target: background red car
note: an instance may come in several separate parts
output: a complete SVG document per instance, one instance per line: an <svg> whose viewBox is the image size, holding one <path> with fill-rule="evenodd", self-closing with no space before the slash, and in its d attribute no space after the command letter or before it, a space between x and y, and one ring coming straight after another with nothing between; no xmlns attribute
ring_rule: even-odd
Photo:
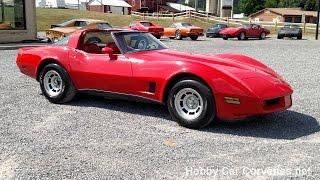
<svg viewBox="0 0 320 180"><path fill-rule="evenodd" d="M221 31L220 32L220 36L225 40L227 40L229 38L237 38L240 40L245 40L249 38L254 38L265 39L268 34L270 34L270 32L268 29L264 28L257 24L245 24L239 27L232 27L226 28Z"/></svg>
<svg viewBox="0 0 320 180"><path fill-rule="evenodd" d="M95 94L110 97L152 102L166 104L173 119L183 126L190 128L200 128L206 126L215 119L232 120L238 120L249 116L265 114L285 110L292 105L291 97L292 89L276 72L260 62L247 56L236 54L199 55L171 50L149 33L131 31L109 30L97 30L89 29L78 31L56 43L45 47L31 48L20 48L17 58L17 64L21 72L38 80L43 94L52 103L64 103L72 100L78 92Z"/></svg>
<svg viewBox="0 0 320 180"><path fill-rule="evenodd" d="M156 24L149 21L132 21L128 27L128 28L132 30L137 30L143 32L148 32L155 36L155 37L159 39L163 36L164 32L164 28L161 26Z"/></svg>

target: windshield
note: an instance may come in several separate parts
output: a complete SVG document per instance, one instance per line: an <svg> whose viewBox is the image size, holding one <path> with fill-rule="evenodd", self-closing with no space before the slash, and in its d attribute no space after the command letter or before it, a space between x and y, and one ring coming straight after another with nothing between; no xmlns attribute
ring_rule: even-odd
<svg viewBox="0 0 320 180"><path fill-rule="evenodd" d="M113 27L108 23L97 23L97 28L100 29L110 29Z"/></svg>
<svg viewBox="0 0 320 180"><path fill-rule="evenodd" d="M188 27L193 26L189 23L182 23L180 24L184 27Z"/></svg>
<svg viewBox="0 0 320 180"><path fill-rule="evenodd" d="M292 28L297 29L298 28L299 30L300 26L296 25L292 25L288 24L283 26L285 27L283 28Z"/></svg>
<svg viewBox="0 0 320 180"><path fill-rule="evenodd" d="M150 22L141 22L141 25L146 26L144 27L149 27L154 25Z"/></svg>
<svg viewBox="0 0 320 180"><path fill-rule="evenodd" d="M226 28L228 26L224 24L216 24L211 27L213 28L217 27L220 28Z"/></svg>
<svg viewBox="0 0 320 180"><path fill-rule="evenodd" d="M146 51L155 50L167 49L167 47L163 44L151 34L142 32L113 32L114 36L119 46L119 47L123 53L129 53Z"/></svg>
<svg viewBox="0 0 320 180"><path fill-rule="evenodd" d="M248 29L246 28L251 28L253 26L250 24L244 24L240 27L244 28Z"/></svg>

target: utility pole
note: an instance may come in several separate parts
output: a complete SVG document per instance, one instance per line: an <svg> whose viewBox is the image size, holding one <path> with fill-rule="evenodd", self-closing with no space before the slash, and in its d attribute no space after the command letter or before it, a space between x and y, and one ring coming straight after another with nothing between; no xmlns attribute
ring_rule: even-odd
<svg viewBox="0 0 320 180"><path fill-rule="evenodd" d="M80 0L78 0L78 10L80 10Z"/></svg>
<svg viewBox="0 0 320 180"><path fill-rule="evenodd" d="M320 0L318 2L318 8L317 19L316 34L316 40L318 40L319 31L319 27L320 15Z"/></svg>

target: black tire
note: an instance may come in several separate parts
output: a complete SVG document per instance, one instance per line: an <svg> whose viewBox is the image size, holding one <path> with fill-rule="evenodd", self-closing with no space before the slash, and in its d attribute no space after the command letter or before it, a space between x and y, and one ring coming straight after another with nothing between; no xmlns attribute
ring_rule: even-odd
<svg viewBox="0 0 320 180"><path fill-rule="evenodd" d="M223 40L228 40L228 37L223 37L222 36Z"/></svg>
<svg viewBox="0 0 320 180"><path fill-rule="evenodd" d="M283 39L283 36L282 36L279 34L278 33L277 39Z"/></svg>
<svg viewBox="0 0 320 180"><path fill-rule="evenodd" d="M297 39L301 40L302 38L302 34L299 34L297 37Z"/></svg>
<svg viewBox="0 0 320 180"><path fill-rule="evenodd" d="M238 40L246 40L247 38L245 32L240 32L240 34L238 36Z"/></svg>
<svg viewBox="0 0 320 180"><path fill-rule="evenodd" d="M198 39L198 36L190 36L191 40L195 40L194 41Z"/></svg>
<svg viewBox="0 0 320 180"><path fill-rule="evenodd" d="M169 92L169 97L168 95L167 103L168 109L173 119L180 125L189 128L193 129L197 129L202 128L208 125L215 119L216 113L215 102L212 93L208 87L196 79L190 78L187 79L183 79L174 85ZM185 89L185 88L189 88L195 90L201 97L203 101L203 109L199 116L197 118L190 120L188 120L181 116L176 108L175 103L175 99L179 91Z"/></svg>
<svg viewBox="0 0 320 180"><path fill-rule="evenodd" d="M266 37L266 33L264 32L263 31L260 35L259 39L262 40L264 40Z"/></svg>
<svg viewBox="0 0 320 180"><path fill-rule="evenodd" d="M175 37L169 37L169 39L175 39Z"/></svg>
<svg viewBox="0 0 320 180"><path fill-rule="evenodd" d="M48 64L42 69L39 75L39 77L40 87L43 94L50 102L59 104L68 102L72 100L76 94L76 90L68 74L64 68L57 64ZM44 78L47 72L51 71L52 70L58 73L61 78L62 82L62 89L59 95L53 97L48 94L45 88L44 82Z"/></svg>
<svg viewBox="0 0 320 180"><path fill-rule="evenodd" d="M182 39L181 31L177 30L175 33L175 39L180 40Z"/></svg>

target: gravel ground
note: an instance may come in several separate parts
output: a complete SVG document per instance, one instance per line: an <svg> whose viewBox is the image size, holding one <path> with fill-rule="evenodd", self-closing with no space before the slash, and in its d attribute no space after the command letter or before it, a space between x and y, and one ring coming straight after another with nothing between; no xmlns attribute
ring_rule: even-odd
<svg viewBox="0 0 320 180"><path fill-rule="evenodd" d="M320 41L304 40L282 40L268 39L264 41L258 40L243 41L199 38L199 41L184 40L180 41L170 40L162 40L171 48L190 52L211 54L225 52L234 52L247 54L259 59L277 71L294 87L295 92L293 96L294 104L290 110L247 121L235 123L218 123L201 130L190 130L179 126L171 120L166 108L162 106L104 99L96 97L84 96L66 105L57 105L49 103L41 94L39 86L36 81L21 74L15 64L16 51L0 51L0 58L0 97L0 179L141 179L294 179L320 179L320 157L319 153L320 143L320 115L319 111L320 97L319 93L320 71Z"/></svg>

